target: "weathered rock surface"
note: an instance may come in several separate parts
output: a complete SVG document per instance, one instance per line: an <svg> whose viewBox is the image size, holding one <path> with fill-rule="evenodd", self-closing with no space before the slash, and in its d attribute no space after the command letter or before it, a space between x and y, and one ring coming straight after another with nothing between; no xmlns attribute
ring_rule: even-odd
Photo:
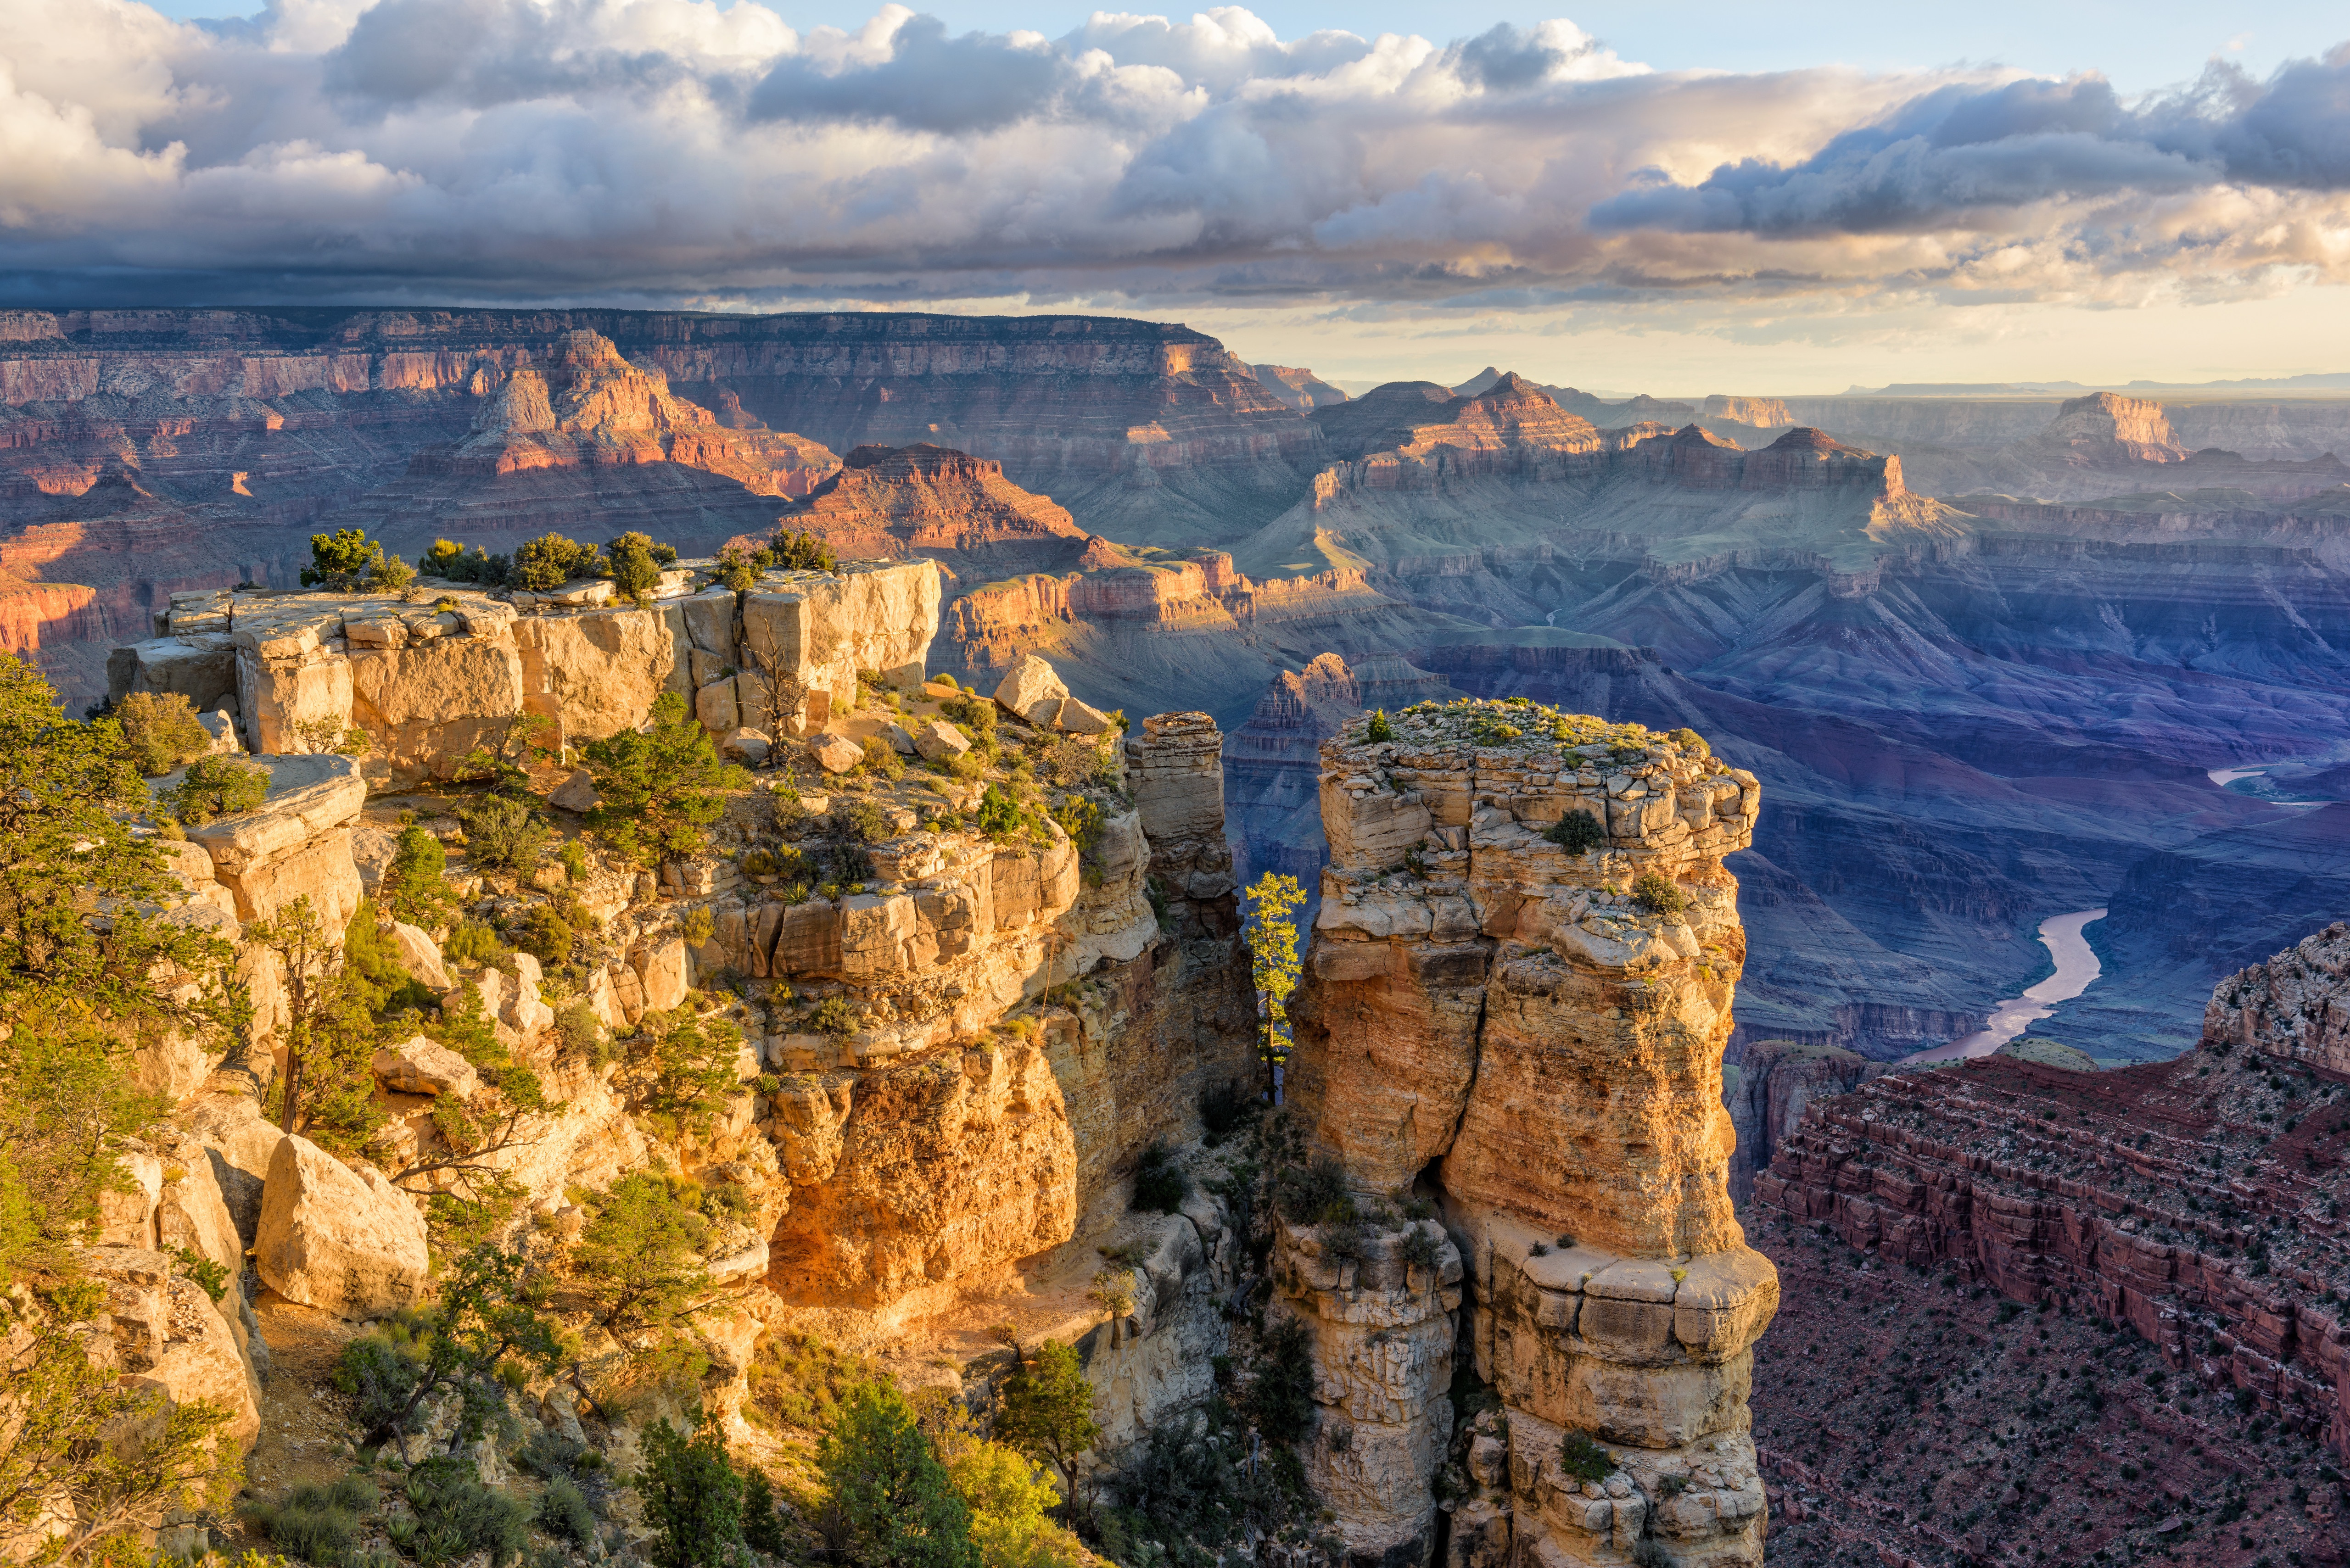
<svg viewBox="0 0 2350 1568"><path fill-rule="evenodd" d="M1051 726L1056 724L1060 709L1069 695L1067 687L1047 661L1031 654L1012 668L995 688L993 699L1009 712L1034 724Z"/></svg>
<svg viewBox="0 0 2350 1568"><path fill-rule="evenodd" d="M853 707L858 670L916 680L938 622L939 571L931 563L847 563L836 573L772 572L742 596L718 588L685 597L686 577L647 609L624 604L565 607L532 595L494 596L467 587L414 589L401 597L252 590L179 596L160 620L164 636L116 649L109 678L119 695L179 679L185 639L172 627L220 625L221 651L252 750L265 753L322 753L339 745L348 728L367 732L369 776L384 788L443 779L476 747L496 748L519 713L552 722L543 743L574 746L642 725L665 691L694 695L704 725L720 733L763 722L767 675L789 676L826 709ZM693 670L740 667L755 671L693 689Z"/></svg>
<svg viewBox="0 0 2350 1568"><path fill-rule="evenodd" d="M2168 1366L2240 1397L2291 1428L2350 1449L2343 1411L2350 1354L2337 1296L2350 1275L2350 1245L2340 1217L2350 1126L2333 1075L2304 1059L2310 1023L2342 1003L2345 988L2324 969L2345 931L2339 926L2219 985L2199 1048L2174 1061L2087 1073L1998 1056L1877 1078L1849 1096L1815 1100L1755 1185L1756 1201L1885 1261L1931 1269L2022 1302L2124 1323L2151 1344Z"/></svg>
<svg viewBox="0 0 2350 1568"><path fill-rule="evenodd" d="M351 826L365 801L366 788L357 760L331 754L257 757L252 764L268 772L268 792L259 808L188 829L188 839L210 855L216 880L233 894L238 920L267 920L304 896L327 927L339 932L355 912L363 893L351 852Z"/></svg>
<svg viewBox="0 0 2350 1568"><path fill-rule="evenodd" d="M350 1320L379 1317L421 1299L429 1281L429 1258L424 1220L405 1195L371 1168L355 1171L307 1139L295 1135L280 1140L268 1166L254 1251L255 1267L265 1283L286 1298Z"/></svg>
<svg viewBox="0 0 2350 1568"><path fill-rule="evenodd" d="M1432 1476L1451 1433L1451 1328L1441 1259L1458 1249L1466 1286L1464 1338L1506 1407L1507 1480L1490 1494L1480 1539L1507 1512L1512 1551L1558 1563L1621 1563L1644 1541L1672 1563L1760 1563L1764 1511L1743 1408L1752 1346L1777 1304L1771 1265L1744 1246L1727 1193L1732 1127L1721 1103L1721 1060L1745 946L1722 857L1749 843L1760 796L1752 776L1723 766L1693 736L1660 737L1520 704L1454 703L1393 714L1393 739L1371 742L1357 720L1324 745L1320 813L1332 852L1295 1020L1288 1096L1313 1145L1336 1159L1360 1203L1440 1202L1451 1240L1420 1281L1397 1273L1406 1294L1373 1310L1372 1263L1335 1262L1320 1237L1293 1226L1278 1252L1284 1292L1315 1324L1322 1430L1308 1467L1319 1482L1376 1490L1386 1507L1341 1524L1354 1554L1424 1561L1434 1545ZM1324 1329L1329 1320L1388 1324L1378 1418L1364 1471L1348 1480L1366 1434L1350 1334ZM1615 1472L1604 1487L1564 1476L1557 1449L1569 1429L1605 1443ZM1596 846L1571 853L1544 834L1571 814L1586 814ZM1378 1246L1403 1244L1388 1220ZM1353 1435L1329 1441L1343 1413ZM1648 903L1622 896L1638 880Z"/></svg>

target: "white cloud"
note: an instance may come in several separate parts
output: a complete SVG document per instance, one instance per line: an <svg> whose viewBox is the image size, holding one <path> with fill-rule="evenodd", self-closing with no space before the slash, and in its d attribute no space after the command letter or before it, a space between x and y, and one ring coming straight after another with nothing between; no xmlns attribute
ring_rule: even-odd
<svg viewBox="0 0 2350 1568"><path fill-rule="evenodd" d="M1223 5L1182 20L1101 11L1066 36L962 34L896 4L857 28L797 31L757 0L276 0L252 22L184 26L126 0L0 0L0 293L22 300L138 297L911 303L1017 299L1166 310L1265 304L1382 316L1638 315L1752 332L1757 312L1843 319L1872 300L2128 304L2258 296L2350 268L2350 51L2291 64L2263 83L2220 63L2189 88L2126 102L2094 75L2053 83L1977 70L1872 77L1839 68L1752 75L1647 72L1564 19L1435 39L1326 31L1285 41L1249 10Z"/></svg>

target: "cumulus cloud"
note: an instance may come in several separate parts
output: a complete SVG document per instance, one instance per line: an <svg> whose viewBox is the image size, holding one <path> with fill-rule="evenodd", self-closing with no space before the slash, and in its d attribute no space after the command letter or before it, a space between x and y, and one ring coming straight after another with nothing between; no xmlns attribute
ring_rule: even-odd
<svg viewBox="0 0 2350 1568"><path fill-rule="evenodd" d="M758 0L277 0L246 22L178 24L131 0L3 0L11 25L0 51L0 294L26 303L135 299L919 303L983 299L1212 308L1277 300L1353 313L1638 308L1645 301L1844 301L1867 296L2107 299L2270 286L2278 275L2339 278L2350 270L2350 47L2256 80L2224 64L2181 89L2127 101L2095 75L2054 81L1986 70L1874 76L1836 68L1749 75L1649 72L1564 19L1433 37L1324 31L1288 40L1237 5L1173 18L1101 11L1067 35L955 33L935 18L889 4L858 28L795 29Z"/></svg>
<svg viewBox="0 0 2350 1568"><path fill-rule="evenodd" d="M2045 202L2182 192L2231 184L2334 193L2350 187L2350 45L2318 61L2293 61L2262 85L2231 64L2215 60L2192 88L2126 105L2100 77L2017 80L1987 87L1939 86L1905 101L1879 120L1837 135L1810 157L1789 163L1751 158L1718 167L1701 182L1681 185L1653 172L1590 214L1599 228L1800 234L1914 230L1997 223L1999 214Z"/></svg>

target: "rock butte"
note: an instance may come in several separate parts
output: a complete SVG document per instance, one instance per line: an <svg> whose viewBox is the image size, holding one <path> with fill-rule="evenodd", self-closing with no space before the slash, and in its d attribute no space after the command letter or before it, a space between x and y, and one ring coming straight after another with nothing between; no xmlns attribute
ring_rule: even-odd
<svg viewBox="0 0 2350 1568"><path fill-rule="evenodd" d="M1721 1102L1721 1060L1745 946L1722 857L1750 842L1760 792L1752 777L1711 760L1703 745L1515 704L1464 702L1399 712L1386 741L1352 721L1322 746L1321 803L1331 857L1298 999L1289 1096L1312 1146L1334 1160L1371 1218L1367 1239L1294 1215L1276 1245L1275 1276L1289 1307L1313 1324L1320 1422L1307 1461L1356 1561L1423 1561L1435 1542L1433 1482L1450 1440L1456 1342L1503 1407L1475 1441L1471 1495L1451 1509L1453 1561L1621 1563L1644 1541L1674 1563L1760 1563L1766 1512L1744 1412L1752 1348L1776 1308L1775 1272L1743 1242L1726 1189L1732 1133ZM1564 1472L1561 1444L1575 1431L1607 1447L1607 1479L1586 1482ZM1578 811L1596 823L1597 848L1570 854L1544 832ZM1659 915L1623 893L1646 874L1669 881L1683 907ZM1444 1235L1394 1217L1415 1199L1439 1207Z"/></svg>

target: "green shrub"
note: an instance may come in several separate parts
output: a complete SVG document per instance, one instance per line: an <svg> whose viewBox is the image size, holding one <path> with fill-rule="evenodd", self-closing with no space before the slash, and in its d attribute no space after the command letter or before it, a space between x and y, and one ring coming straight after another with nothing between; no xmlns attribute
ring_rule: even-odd
<svg viewBox="0 0 2350 1568"><path fill-rule="evenodd" d="M1578 809L1568 813L1544 834L1544 837L1572 854L1580 855L1605 845L1607 837L1605 828L1589 810Z"/></svg>
<svg viewBox="0 0 2350 1568"><path fill-rule="evenodd" d="M611 1058L611 1050L602 1024L592 1008L584 999L574 999L556 1010L555 1026L565 1055L585 1060L597 1069L606 1065Z"/></svg>
<svg viewBox="0 0 2350 1568"><path fill-rule="evenodd" d="M1356 1219L1355 1207L1340 1166L1326 1156L1303 1166L1293 1165L1283 1168L1274 1183L1274 1205L1284 1219L1298 1224L1343 1224Z"/></svg>
<svg viewBox="0 0 2350 1568"><path fill-rule="evenodd" d="M359 1537L361 1517L375 1507L380 1498L376 1486L365 1477L351 1473L326 1487L311 1484L297 1485L276 1505L263 1504L246 1510L245 1517L266 1535L272 1545L322 1568L336 1568L353 1560L352 1551Z"/></svg>
<svg viewBox="0 0 2350 1568"><path fill-rule="evenodd" d="M301 569L298 579L304 587L317 587L338 592L350 592L361 586L384 561L381 545L368 538L363 529L342 529L330 534L322 533L310 535L311 565Z"/></svg>
<svg viewBox="0 0 2350 1568"><path fill-rule="evenodd" d="M494 965L510 956L510 950L487 924L469 919L460 922L442 944L443 958L452 962L471 961Z"/></svg>
<svg viewBox="0 0 2350 1568"><path fill-rule="evenodd" d="M817 1449L817 1463L844 1521L855 1558L873 1568L979 1568L978 1552L971 1537L971 1515L903 1397L886 1383L867 1383L854 1391Z"/></svg>
<svg viewBox="0 0 2350 1568"><path fill-rule="evenodd" d="M549 1534L585 1544L593 1536L597 1523L595 1511L585 1494L568 1475L558 1474L552 1478L537 1501L535 1511L536 1523Z"/></svg>
<svg viewBox="0 0 2350 1568"><path fill-rule="evenodd" d="M549 965L568 961L577 937L574 929L551 904L534 904L507 930L515 947Z"/></svg>
<svg viewBox="0 0 2350 1568"><path fill-rule="evenodd" d="M352 1416L361 1429L371 1432L387 1428L408 1409L418 1385L424 1376L428 1349L417 1333L422 1320L411 1310L401 1312L347 1343L330 1379L338 1390L352 1399Z"/></svg>
<svg viewBox="0 0 2350 1568"><path fill-rule="evenodd" d="M745 1413L767 1427L784 1426L819 1432L829 1428L841 1404L856 1387L886 1376L872 1361L837 1352L816 1335L785 1331L771 1337L760 1345L747 1374L751 1397Z"/></svg>
<svg viewBox="0 0 2350 1568"><path fill-rule="evenodd" d="M515 552L507 576L515 586L534 592L546 592L575 577L594 576L597 553L595 547L552 532L521 545Z"/></svg>
<svg viewBox="0 0 2350 1568"><path fill-rule="evenodd" d="M1401 1257L1410 1265L1434 1271L1441 1256L1442 1241L1426 1226L1415 1224L1408 1233L1399 1249Z"/></svg>
<svg viewBox="0 0 2350 1568"><path fill-rule="evenodd" d="M528 1512L520 1501L483 1485L469 1460L443 1456L427 1459L409 1471L404 1487L417 1522L411 1554L427 1568L440 1568L478 1552L486 1552L492 1568L497 1568L519 1556L528 1541Z"/></svg>
<svg viewBox="0 0 2350 1568"><path fill-rule="evenodd" d="M1372 743L1391 741L1393 737L1393 730L1383 710L1374 711L1366 726L1364 739L1366 742Z"/></svg>
<svg viewBox="0 0 2350 1568"><path fill-rule="evenodd" d="M1162 1146L1154 1142L1141 1155L1134 1184L1132 1206L1137 1210L1152 1210L1170 1215L1180 1212L1182 1202L1191 1193L1191 1182Z"/></svg>
<svg viewBox="0 0 2350 1568"><path fill-rule="evenodd" d="M1578 1430L1568 1430L1561 1440L1561 1465L1565 1474L1577 1480L1586 1482L1603 1481L1619 1468L1611 1455L1587 1433Z"/></svg>
<svg viewBox="0 0 2350 1568"><path fill-rule="evenodd" d="M855 842L868 844L881 842L894 836L895 829L890 821L873 802L863 799L849 799L834 808L830 815L834 833Z"/></svg>
<svg viewBox="0 0 2350 1568"><path fill-rule="evenodd" d="M740 1533L745 1545L768 1555L783 1555L788 1547L783 1521L778 1512L773 1485L764 1470L754 1467L744 1470Z"/></svg>
<svg viewBox="0 0 2350 1568"><path fill-rule="evenodd" d="M181 1276L198 1285L214 1303L218 1303L224 1294L230 1272L224 1266L191 1248L182 1245L170 1248L170 1253Z"/></svg>
<svg viewBox="0 0 2350 1568"><path fill-rule="evenodd" d="M1631 896L1636 904L1654 914L1669 915L1680 913L1687 906L1687 899L1675 883L1655 871L1643 872L1633 885Z"/></svg>
<svg viewBox="0 0 2350 1568"><path fill-rule="evenodd" d="M403 828L392 857L379 886L379 896L398 920L427 928L439 925L456 902L445 882L447 854L436 836L420 825Z"/></svg>
<svg viewBox="0 0 2350 1568"><path fill-rule="evenodd" d="M1301 1320L1286 1317L1269 1323L1261 1338L1262 1360L1249 1395L1249 1410L1263 1435L1273 1443L1290 1443L1305 1436L1312 1425L1315 1408L1314 1401L1315 1376L1310 1331Z"/></svg>
<svg viewBox="0 0 2350 1568"><path fill-rule="evenodd" d="M844 997L826 998L814 1011L808 1023L815 1032L844 1039L856 1033L861 1024L861 1016Z"/></svg>
<svg viewBox="0 0 2350 1568"><path fill-rule="evenodd" d="M631 531L619 536L608 545L608 573L618 591L641 607L648 604L660 577L663 551L671 562L677 558L674 548L659 545L642 533Z"/></svg>
<svg viewBox="0 0 2350 1568"><path fill-rule="evenodd" d="M123 754L144 776L158 777L191 760L204 755L211 749L212 736L200 722L189 698L178 693L132 692L117 703L112 711L123 735Z"/></svg>
<svg viewBox="0 0 2350 1568"><path fill-rule="evenodd" d="M644 1436L645 1467L634 1484L643 1500L645 1520L659 1532L649 1553L656 1568L733 1568L741 1534L743 1482L733 1470L714 1424L706 1424L689 1439L664 1420L656 1421Z"/></svg>
<svg viewBox="0 0 2350 1568"><path fill-rule="evenodd" d="M486 868L510 868L525 875L536 869L543 856L547 829L535 812L522 802L495 794L478 797L459 812L467 839L467 854L473 864Z"/></svg>
<svg viewBox="0 0 2350 1568"><path fill-rule="evenodd" d="M263 805L271 777L267 769L218 756L203 756L191 763L180 783L161 798L181 822L203 825L220 817L249 812Z"/></svg>
<svg viewBox="0 0 2350 1568"><path fill-rule="evenodd" d="M833 549L814 534L804 532L786 532L779 528L767 545L778 569L831 572L837 570L837 556Z"/></svg>
<svg viewBox="0 0 2350 1568"><path fill-rule="evenodd" d="M680 1310L709 1287L700 1251L709 1226L698 1210L698 1193L690 1183L671 1180L657 1171L639 1170L623 1178L587 1202L592 1213L571 1256L570 1266L599 1323L609 1333L666 1327Z"/></svg>

